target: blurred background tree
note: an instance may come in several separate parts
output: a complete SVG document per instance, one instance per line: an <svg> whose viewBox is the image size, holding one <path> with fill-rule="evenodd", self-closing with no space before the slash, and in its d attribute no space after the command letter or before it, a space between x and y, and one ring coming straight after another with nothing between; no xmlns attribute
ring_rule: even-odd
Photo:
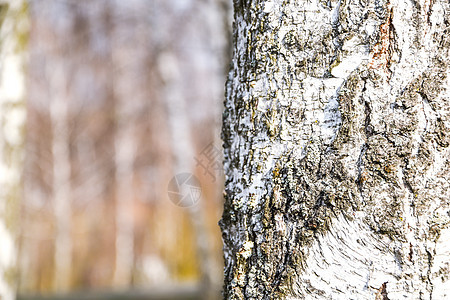
<svg viewBox="0 0 450 300"><path fill-rule="evenodd" d="M119 289L187 285L214 293L220 288L222 280L222 246L218 224L222 208L221 144L219 134L225 77L229 60L231 0L140 0L126 1L104 0L79 1L73 0L35 0L27 2L12 0L2 3L2 19L6 20L3 7L15 8L25 20L10 21L14 25L2 25L1 46L2 87L20 83L20 76L25 78L26 88L15 98L8 98L3 90L1 101L2 132L0 136L2 160L1 177L14 183L1 182L3 203L9 188L15 203L20 203L20 217L13 218L20 228L17 235L17 274L15 280L19 294L46 294L93 289ZM168 182L180 172L193 173L202 188L200 202L189 208L178 207L168 199ZM7 49L4 28L9 32L20 27L22 31L18 36L27 59L26 68L15 71L7 68L5 57ZM18 173L14 175L7 170L11 165ZM18 134L11 147L9 137ZM19 128L25 123L25 137ZM7 124L14 115L14 126Z"/></svg>
<svg viewBox="0 0 450 300"><path fill-rule="evenodd" d="M24 137L23 130L25 119L24 89L25 85L23 68L25 61L25 50L28 28L27 8L24 1L0 1L0 299L9 300L14 299L17 279L17 239L21 192L21 172L23 167Z"/></svg>

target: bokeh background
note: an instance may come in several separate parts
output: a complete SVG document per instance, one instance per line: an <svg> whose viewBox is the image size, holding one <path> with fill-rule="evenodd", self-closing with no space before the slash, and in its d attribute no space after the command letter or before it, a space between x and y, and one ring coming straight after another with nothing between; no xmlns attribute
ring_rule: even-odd
<svg viewBox="0 0 450 300"><path fill-rule="evenodd" d="M220 294L223 263L220 230L217 223L221 216L223 180L220 131L224 87L230 59L232 0L0 0L0 143L2 200L17 205L12 218L17 229L16 271L13 275L20 298L25 299L38 295L70 294L74 292L139 290L150 297L152 293L182 295L189 293L212 300ZM190 207L179 207L168 198L168 184L175 174L192 173L199 181L201 193L197 203Z"/></svg>

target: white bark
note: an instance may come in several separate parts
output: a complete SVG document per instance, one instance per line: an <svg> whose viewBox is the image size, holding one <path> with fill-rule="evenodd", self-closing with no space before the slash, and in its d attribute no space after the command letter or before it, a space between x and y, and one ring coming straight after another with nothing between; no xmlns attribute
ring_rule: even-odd
<svg viewBox="0 0 450 300"><path fill-rule="evenodd" d="M15 298L16 282L16 264L17 248L16 241L18 213L21 195L21 171L23 163L23 127L26 113L24 103L24 71L25 59L20 39L28 29L26 12L23 1L0 1L1 16L0 21L0 140L0 299L11 300Z"/></svg>
<svg viewBox="0 0 450 300"><path fill-rule="evenodd" d="M226 201L222 225L225 247L225 297L231 299L403 299L448 298L449 242L441 238L448 235L450 220L450 188L448 180L450 170L449 131L450 123L449 97L450 93L448 56L449 48L448 29L450 6L447 1L327 1L235 1L235 38L233 64L229 77L223 129L226 178Z"/></svg>

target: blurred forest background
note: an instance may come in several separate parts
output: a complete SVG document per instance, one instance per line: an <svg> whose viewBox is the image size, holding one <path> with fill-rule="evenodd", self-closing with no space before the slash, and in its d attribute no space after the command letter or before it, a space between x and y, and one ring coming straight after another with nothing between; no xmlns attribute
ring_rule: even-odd
<svg viewBox="0 0 450 300"><path fill-rule="evenodd" d="M82 290L98 290L163 287L192 286L215 292L220 289L222 280L222 244L218 224L222 209L222 187L220 125L225 80L230 56L231 0L0 0L0 197L0 201L15 209L10 218L14 226L16 251L14 281L19 294L48 294ZM198 178L202 189L201 197L197 204L188 208L179 207L168 199L168 184L172 177L182 172L192 173Z"/></svg>

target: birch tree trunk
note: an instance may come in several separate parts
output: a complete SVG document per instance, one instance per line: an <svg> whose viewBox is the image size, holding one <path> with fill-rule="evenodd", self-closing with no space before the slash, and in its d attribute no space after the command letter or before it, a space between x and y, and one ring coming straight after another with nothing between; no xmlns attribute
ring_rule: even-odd
<svg viewBox="0 0 450 300"><path fill-rule="evenodd" d="M49 81L51 96L49 111L51 116L52 132L53 179L53 196L56 233L55 242L55 255L54 286L55 290L60 291L68 290L70 283L72 254L71 223L72 214L71 205L71 175L69 124L69 116L67 88L68 83L67 78L64 72L64 63L60 61L54 64L48 63L48 66L46 75Z"/></svg>
<svg viewBox="0 0 450 300"><path fill-rule="evenodd" d="M450 189L449 185L450 163L450 81L449 48L450 3L445 0L290 1L255 1L235 0L234 55L228 81L223 124L226 181L224 214L221 222L224 244L225 270L224 299L445 299L450 297Z"/></svg>
<svg viewBox="0 0 450 300"><path fill-rule="evenodd" d="M116 230L115 265L113 282L116 287L125 288L131 285L134 268L134 235L134 222L131 208L134 200L133 177L136 152L136 133L134 116L138 110L136 105L142 97L137 91L139 82L133 75L139 73L143 59L142 49L138 43L140 32L135 29L133 34L134 19L130 17L129 24L125 24L121 27L113 25L112 32L111 58L113 70L111 75L116 114L115 158L114 156L115 166L116 203L115 211L116 215ZM127 15L134 16L135 12L128 8L122 7L117 3L113 3L111 7L113 19L116 20ZM134 99L129 99L131 94Z"/></svg>
<svg viewBox="0 0 450 300"><path fill-rule="evenodd" d="M24 102L24 67L25 63L24 54L24 48L28 30L27 7L23 1L0 1L0 300L11 300L15 298L17 275L16 265L17 261L17 245L16 240L18 229L17 221L19 213L21 194L21 172L23 165L23 145L24 139L23 130L26 113Z"/></svg>
<svg viewBox="0 0 450 300"><path fill-rule="evenodd" d="M159 63L160 72L165 84L163 90L165 98L167 110L167 118L171 136L171 147L173 152L174 160L172 169L175 175L195 170L192 162L193 148L191 134L191 125L184 113L186 109L186 102L181 92L181 74L177 58L172 52L167 51L160 54ZM196 235L195 243L201 277L200 282L202 293L202 299L213 299L217 297L213 284L218 282L214 276L213 267L214 267L209 244L210 239L205 224L204 210L200 206L204 200L201 194L196 204L186 207Z"/></svg>

